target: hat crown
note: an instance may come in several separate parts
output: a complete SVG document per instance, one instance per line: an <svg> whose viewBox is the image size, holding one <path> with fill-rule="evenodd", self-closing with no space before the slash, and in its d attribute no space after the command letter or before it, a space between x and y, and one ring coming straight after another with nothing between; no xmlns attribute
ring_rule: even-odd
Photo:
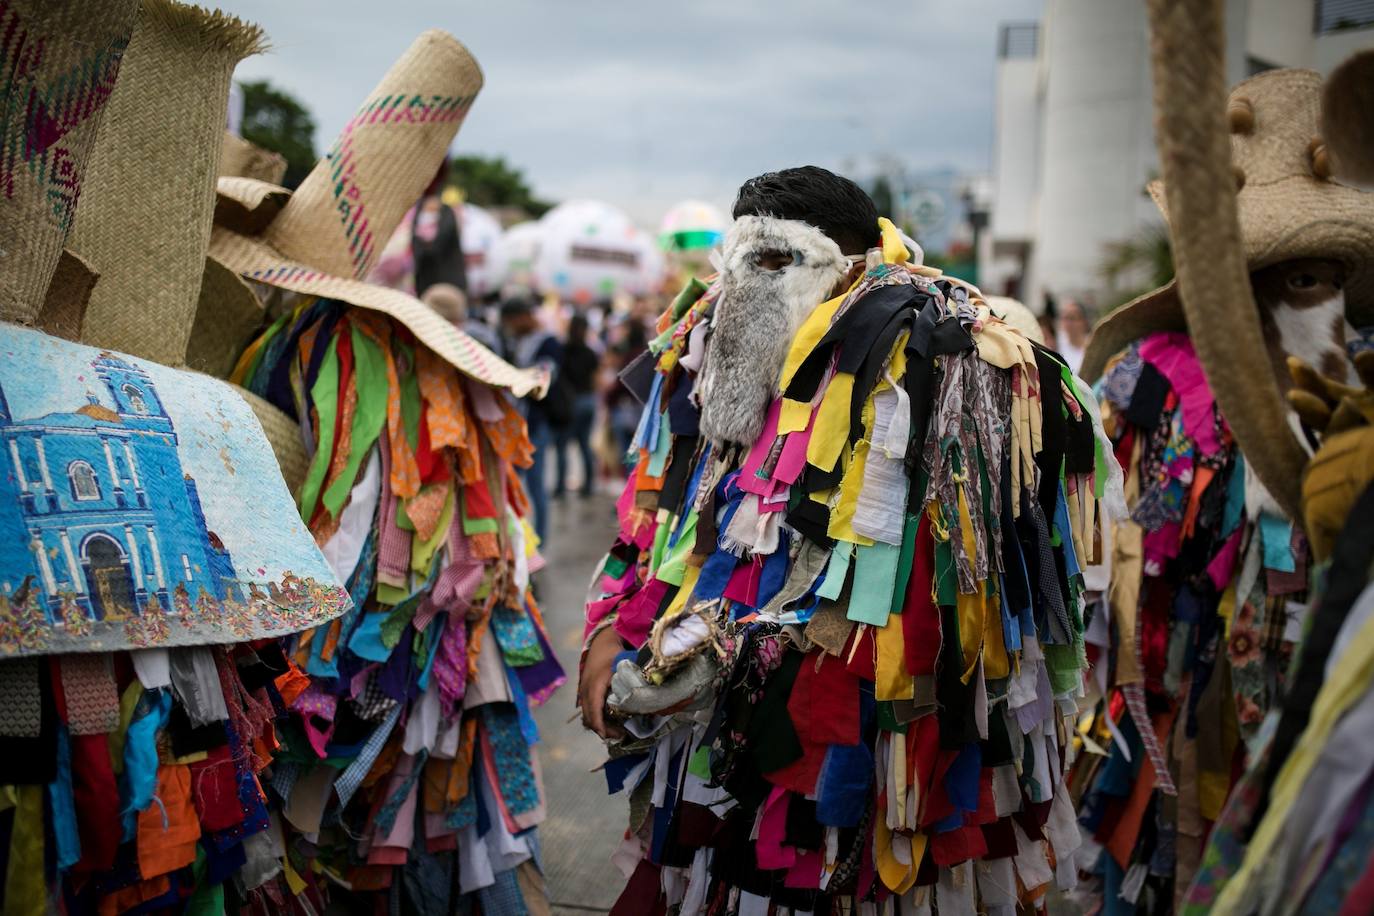
<svg viewBox="0 0 1374 916"><path fill-rule="evenodd" d="M137 0L114 0L98 4L56 3L46 0L10 0L0 3L0 191L0 318L28 324L37 320L64 245L72 228L97 131L118 76L136 15Z"/></svg>
<svg viewBox="0 0 1374 916"><path fill-rule="evenodd" d="M262 49L262 30L225 14L166 0L142 0L137 21L89 168L70 246L100 270L101 280L93 292L82 329L82 341L170 365L183 364L191 336L211 230L218 167L232 73L239 60Z"/></svg>
<svg viewBox="0 0 1374 916"><path fill-rule="evenodd" d="M1256 188L1288 178L1300 176L1315 180L1310 149L1313 139L1320 137L1320 107L1322 79L1315 71L1299 69L1280 69L1265 72L1237 84L1229 96L1229 108L1248 107L1254 115L1248 130L1232 129L1232 161L1244 174L1244 188Z"/></svg>
<svg viewBox="0 0 1374 916"><path fill-rule="evenodd" d="M402 218L431 182L482 83L482 72L466 48L448 33L436 29L423 32L382 79L266 231L263 239L283 254L333 276L360 279L367 275Z"/></svg>

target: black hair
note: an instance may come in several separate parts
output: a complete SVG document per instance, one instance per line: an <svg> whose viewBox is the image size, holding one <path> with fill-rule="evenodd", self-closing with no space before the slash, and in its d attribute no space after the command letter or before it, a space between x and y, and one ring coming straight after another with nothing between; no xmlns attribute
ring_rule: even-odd
<svg viewBox="0 0 1374 916"><path fill-rule="evenodd" d="M876 206L868 194L853 181L816 166L803 166L764 174L746 181L739 190L732 213L735 218L748 215L764 216L803 221L818 228L848 255L860 254L881 243Z"/></svg>
<svg viewBox="0 0 1374 916"><path fill-rule="evenodd" d="M535 311L535 304L527 298L516 297L503 302L500 308L500 318L504 321L516 317L531 314Z"/></svg>

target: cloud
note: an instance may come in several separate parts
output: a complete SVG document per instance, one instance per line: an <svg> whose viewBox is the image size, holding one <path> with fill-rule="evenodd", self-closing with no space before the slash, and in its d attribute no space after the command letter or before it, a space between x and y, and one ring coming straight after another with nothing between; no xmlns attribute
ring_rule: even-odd
<svg viewBox="0 0 1374 916"><path fill-rule="evenodd" d="M443 27L468 45L484 70L486 84L454 146L457 151L503 156L525 170L538 193L553 199L596 197L618 204L649 227L675 199L698 196L727 206L741 180L768 169L808 163L863 173L877 156L893 158L912 170L948 166L976 172L989 167L997 24L1038 18L1044 0L965 0L957 4L923 0L879 6L809 0L698 0L668 4L613 0L505 0L496 4L471 0L224 0L227 10L265 26L274 50L240 64L238 78L267 78L301 98L318 118L317 149L324 149L388 66L423 28Z"/></svg>

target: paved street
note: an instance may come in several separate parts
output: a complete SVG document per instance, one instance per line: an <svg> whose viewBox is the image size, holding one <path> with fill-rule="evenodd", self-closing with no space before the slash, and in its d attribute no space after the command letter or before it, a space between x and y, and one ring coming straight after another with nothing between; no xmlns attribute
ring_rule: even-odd
<svg viewBox="0 0 1374 916"><path fill-rule="evenodd" d="M542 736L540 751L548 802L548 818L540 830L547 884L555 913L568 915L607 912L622 888L625 880L609 860L623 833L626 814L623 798L607 796L604 777L590 771L605 759L601 741L581 727L580 720L566 721L575 711L576 672L582 629L584 592L593 567L614 536L613 500L599 496L586 501L571 495L566 501L552 505L549 543L545 551L550 563L537 577L538 594L554 647L568 673L569 681L536 715Z"/></svg>

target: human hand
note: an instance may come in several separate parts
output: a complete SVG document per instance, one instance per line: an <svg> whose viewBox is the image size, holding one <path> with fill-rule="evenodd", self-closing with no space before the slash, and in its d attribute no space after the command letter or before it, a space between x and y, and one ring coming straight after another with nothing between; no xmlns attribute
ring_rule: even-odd
<svg viewBox="0 0 1374 916"><path fill-rule="evenodd" d="M580 671L577 700L584 727L591 730L604 739L615 740L624 737L625 733L621 726L606 716L606 702L616 657L623 651L623 643L613 627L608 626L595 634L587 648Z"/></svg>

